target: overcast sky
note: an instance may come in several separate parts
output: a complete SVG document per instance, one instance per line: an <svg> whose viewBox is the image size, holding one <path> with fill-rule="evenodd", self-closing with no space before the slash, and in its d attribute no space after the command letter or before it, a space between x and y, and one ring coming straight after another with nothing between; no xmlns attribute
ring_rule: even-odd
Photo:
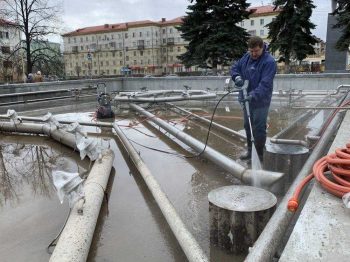
<svg viewBox="0 0 350 262"><path fill-rule="evenodd" d="M63 18L64 27L63 32L67 32L89 26L100 25L108 23L115 23L142 20L147 20L158 21L162 18L171 19L184 15L189 4L189 0L105 0L101 1L83 0L63 0ZM317 36L325 40L326 36L327 20L327 15L331 10L331 0L314 0L314 4L317 6L313 13L312 22L317 26L313 33ZM248 0L247 2L251 3L251 6L268 5L272 0Z"/></svg>

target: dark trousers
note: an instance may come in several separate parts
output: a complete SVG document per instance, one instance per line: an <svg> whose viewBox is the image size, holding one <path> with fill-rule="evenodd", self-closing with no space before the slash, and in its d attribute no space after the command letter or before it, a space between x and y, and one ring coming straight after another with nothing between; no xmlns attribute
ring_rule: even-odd
<svg viewBox="0 0 350 262"><path fill-rule="evenodd" d="M268 115L269 110L269 106L265 107L262 107L258 108L250 107L250 115L253 133L255 144L256 149L259 156L262 156L266 140L267 117ZM248 119L245 108L244 109L244 126L246 133L247 136L248 152L251 152L252 145L251 140L251 134Z"/></svg>

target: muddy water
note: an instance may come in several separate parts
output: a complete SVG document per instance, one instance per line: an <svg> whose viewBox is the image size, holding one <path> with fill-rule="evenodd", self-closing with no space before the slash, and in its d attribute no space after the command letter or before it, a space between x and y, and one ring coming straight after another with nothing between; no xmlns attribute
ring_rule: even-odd
<svg viewBox="0 0 350 262"><path fill-rule="evenodd" d="M57 169L69 172L83 172L88 169L88 163L77 158L76 153L59 144L45 138L1 135L0 151L0 247L1 261L47 261L50 255L44 250L60 230L69 210L68 206L60 204L54 190L50 174L52 170Z"/></svg>
<svg viewBox="0 0 350 262"><path fill-rule="evenodd" d="M1 141L3 167L10 172L2 172L1 186L0 233L0 250L2 257L1 261L46 261L50 258L45 249L61 228L68 211L68 207L59 203L51 182L51 169L57 169L73 172L83 172L89 168L89 161L80 161L77 153L44 139L33 138L23 141L17 137L11 141L3 136ZM112 149L115 153L114 168L108 186L109 199L102 208L89 256L88 261L186 261L186 258L148 189L132 163L123 161L127 157L124 152L119 150L120 146L109 129L94 127L84 127L91 135L95 134L101 144ZM182 155L190 155L194 152L182 143L175 143L157 129L145 122L139 123L142 119L129 115L126 120L117 121L129 139L134 140L134 145L172 203L187 227L212 261L242 261L243 257L231 256L209 244L209 220L207 194L213 189L226 185L239 184L237 180L219 167L201 158L186 159ZM245 143L214 130L208 141L209 145L236 160L244 148ZM204 142L207 134L207 125L191 120L187 121L177 115L168 112L161 116L170 120L178 128ZM286 126L293 119L287 116L288 109L272 109L270 115L269 136L272 136ZM241 110L232 108L229 113L221 109L217 114L215 121L236 130L242 129ZM68 111L58 117L64 119L86 121L92 119L92 107L89 113L72 113ZM143 147L150 147L170 152L167 154Z"/></svg>

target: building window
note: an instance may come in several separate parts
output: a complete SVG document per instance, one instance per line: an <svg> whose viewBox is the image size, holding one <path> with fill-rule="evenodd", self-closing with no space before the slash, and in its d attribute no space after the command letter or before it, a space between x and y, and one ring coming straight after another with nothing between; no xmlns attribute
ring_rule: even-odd
<svg viewBox="0 0 350 262"><path fill-rule="evenodd" d="M244 21L241 21L241 27L245 26L244 25Z"/></svg>
<svg viewBox="0 0 350 262"><path fill-rule="evenodd" d="M133 46L136 47L136 42L133 42Z"/></svg>
<svg viewBox="0 0 350 262"><path fill-rule="evenodd" d="M81 42L83 42L83 38L81 36L80 41Z"/></svg>
<svg viewBox="0 0 350 262"><path fill-rule="evenodd" d="M162 30L163 34L166 34L166 29L164 29Z"/></svg>
<svg viewBox="0 0 350 262"><path fill-rule="evenodd" d="M76 43L76 38L74 36L73 41L74 39L74 43Z"/></svg>
<svg viewBox="0 0 350 262"><path fill-rule="evenodd" d="M83 50L85 48L82 46L80 46L80 49Z"/></svg>
<svg viewBox="0 0 350 262"><path fill-rule="evenodd" d="M132 33L133 39L135 36L135 32Z"/></svg>
<svg viewBox="0 0 350 262"><path fill-rule="evenodd" d="M140 56L143 56L143 51L140 51Z"/></svg>
<svg viewBox="0 0 350 262"><path fill-rule="evenodd" d="M166 44L166 39L163 39L163 44Z"/></svg>
<svg viewBox="0 0 350 262"><path fill-rule="evenodd" d="M260 19L260 25L264 25L264 19Z"/></svg>
<svg viewBox="0 0 350 262"><path fill-rule="evenodd" d="M157 37L158 36L158 32L155 32L155 36Z"/></svg>
<svg viewBox="0 0 350 262"><path fill-rule="evenodd" d="M119 43L119 48L122 48L122 43Z"/></svg>
<svg viewBox="0 0 350 262"><path fill-rule="evenodd" d="M142 32L139 32L139 36L142 37Z"/></svg>
<svg viewBox="0 0 350 262"><path fill-rule="evenodd" d="M125 33L125 38L128 38L128 33Z"/></svg>
<svg viewBox="0 0 350 262"><path fill-rule="evenodd" d="M146 34L147 38L149 35L149 31L147 31Z"/></svg>
<svg viewBox="0 0 350 262"><path fill-rule="evenodd" d="M126 61L129 61L129 56L126 56Z"/></svg>
<svg viewBox="0 0 350 262"><path fill-rule="evenodd" d="M169 51L172 52L173 52L173 47L169 47Z"/></svg>
<svg viewBox="0 0 350 262"><path fill-rule="evenodd" d="M151 51L149 50L147 52L149 56L151 53Z"/></svg>
<svg viewBox="0 0 350 262"><path fill-rule="evenodd" d="M119 52L119 56L121 57L122 56L122 52Z"/></svg>
<svg viewBox="0 0 350 262"><path fill-rule="evenodd" d="M263 36L264 34L264 30L260 30L260 36Z"/></svg>
<svg viewBox="0 0 350 262"><path fill-rule="evenodd" d="M109 75L109 70L107 70L107 75Z"/></svg>
<svg viewBox="0 0 350 262"><path fill-rule="evenodd" d="M254 20L249 21L251 22L251 26L254 26Z"/></svg>
<svg viewBox="0 0 350 262"><path fill-rule="evenodd" d="M143 60L142 61L141 59L140 64L143 65Z"/></svg>
<svg viewBox="0 0 350 262"><path fill-rule="evenodd" d="M123 61L120 61L120 65L123 65Z"/></svg>
<svg viewBox="0 0 350 262"><path fill-rule="evenodd" d="M125 51L128 51L128 47L125 47Z"/></svg>
<svg viewBox="0 0 350 262"><path fill-rule="evenodd" d="M134 65L138 64L137 63L136 59L135 61L134 59Z"/></svg>
<svg viewBox="0 0 350 262"><path fill-rule="evenodd" d="M113 70L115 71L113 71L116 76L116 69Z"/></svg>
<svg viewBox="0 0 350 262"><path fill-rule="evenodd" d="M170 34L174 33L173 32L172 28L169 29Z"/></svg>
<svg viewBox="0 0 350 262"><path fill-rule="evenodd" d="M101 60L100 65L103 66L103 61L102 62Z"/></svg>
<svg viewBox="0 0 350 262"><path fill-rule="evenodd" d="M136 56L136 51L133 52L134 56Z"/></svg>
<svg viewBox="0 0 350 262"><path fill-rule="evenodd" d="M109 61L106 61L106 66L109 66Z"/></svg>
<svg viewBox="0 0 350 262"><path fill-rule="evenodd" d="M68 42L70 45L71 40L70 42L70 38L68 38Z"/></svg>
<svg viewBox="0 0 350 262"><path fill-rule="evenodd" d="M252 36L256 36L256 30L249 30L248 33L249 34Z"/></svg>
<svg viewBox="0 0 350 262"><path fill-rule="evenodd" d="M181 47L177 47L177 51L180 52L181 52Z"/></svg>

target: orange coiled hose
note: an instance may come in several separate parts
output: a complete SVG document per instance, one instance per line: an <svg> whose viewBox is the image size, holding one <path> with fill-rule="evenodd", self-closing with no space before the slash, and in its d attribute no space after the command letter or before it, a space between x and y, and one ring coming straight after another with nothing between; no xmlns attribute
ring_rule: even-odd
<svg viewBox="0 0 350 262"><path fill-rule="evenodd" d="M316 162L313 167L313 173L304 178L298 186L295 191L292 198L288 201L288 209L293 212L297 210L299 204L298 202L299 196L303 188L311 179L315 177L318 182L330 193L336 196L341 197L346 193L350 192L350 143L348 143L345 148L340 149L336 149L335 153L333 153L323 157ZM332 176L326 175L329 170Z"/></svg>

